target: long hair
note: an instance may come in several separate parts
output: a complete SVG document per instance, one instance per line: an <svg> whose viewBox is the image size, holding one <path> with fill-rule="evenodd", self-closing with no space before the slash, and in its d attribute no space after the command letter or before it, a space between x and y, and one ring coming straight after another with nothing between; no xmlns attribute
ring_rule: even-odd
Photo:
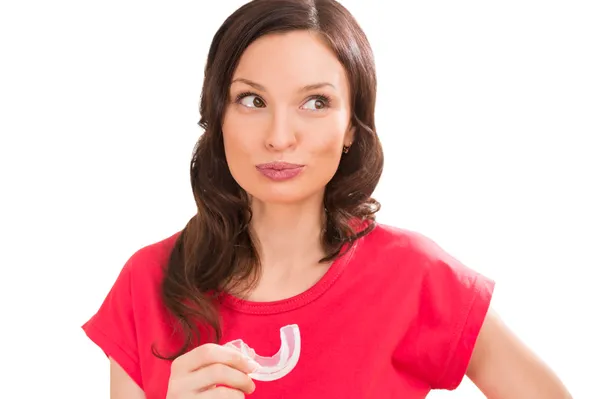
<svg viewBox="0 0 600 399"><path fill-rule="evenodd" d="M222 126L231 80L243 52L253 41L265 35L300 30L317 31L334 52L346 71L350 82L352 115L351 122L355 129L355 138L350 151L342 156L337 171L325 188L324 206L326 218L321 241L326 255L321 261L328 262L341 255L342 250L373 229L375 216L381 205L371 196L379 181L383 166L383 152L375 127L376 78L373 54L367 38L352 15L341 5L334 0L254 0L244 5L227 18L214 36L207 59L200 104L200 125L203 131L194 149L190 168L191 184L198 210L178 236L167 266L161 288L163 302L174 318L176 329L182 334L183 344L177 352L165 358L154 350L155 355L163 359L174 359L201 342L219 342L222 335L217 304L218 295L237 281L244 281L250 286L256 283L260 261L249 225L252 216L248 197L231 175L225 157Z"/></svg>

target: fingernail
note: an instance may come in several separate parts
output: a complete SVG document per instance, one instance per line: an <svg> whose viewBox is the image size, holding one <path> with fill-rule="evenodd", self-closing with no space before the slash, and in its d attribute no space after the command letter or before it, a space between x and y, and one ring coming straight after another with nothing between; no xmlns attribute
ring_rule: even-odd
<svg viewBox="0 0 600 399"><path fill-rule="evenodd" d="M250 359L246 361L250 369L250 373L255 372L261 366L255 361Z"/></svg>

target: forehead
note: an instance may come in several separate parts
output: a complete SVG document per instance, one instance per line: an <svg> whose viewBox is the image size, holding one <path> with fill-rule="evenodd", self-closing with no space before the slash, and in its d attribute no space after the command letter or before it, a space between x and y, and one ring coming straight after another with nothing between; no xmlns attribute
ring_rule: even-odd
<svg viewBox="0 0 600 399"><path fill-rule="evenodd" d="M280 33L267 35L258 39L249 46L242 55L232 79L241 78L249 79L265 86L269 89L294 89L307 85L325 82L331 83L340 90L347 91L347 76L344 68L330 48L317 32L306 31L291 31L293 32Z"/></svg>

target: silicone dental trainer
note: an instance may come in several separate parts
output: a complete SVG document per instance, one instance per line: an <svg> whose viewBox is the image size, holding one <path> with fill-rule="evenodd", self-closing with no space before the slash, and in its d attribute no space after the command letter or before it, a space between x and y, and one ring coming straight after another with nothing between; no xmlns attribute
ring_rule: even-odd
<svg viewBox="0 0 600 399"><path fill-rule="evenodd" d="M274 356L268 357L260 356L241 339L231 341L223 345L235 349L242 353L245 357L255 361L261 366L249 375L252 379L260 381L272 381L284 377L295 367L298 362L300 354L300 331L297 324L284 326L280 330L281 345L279 350Z"/></svg>

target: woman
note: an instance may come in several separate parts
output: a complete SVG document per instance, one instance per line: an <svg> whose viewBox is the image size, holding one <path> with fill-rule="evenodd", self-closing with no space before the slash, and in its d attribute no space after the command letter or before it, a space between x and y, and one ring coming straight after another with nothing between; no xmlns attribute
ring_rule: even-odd
<svg viewBox="0 0 600 399"><path fill-rule="evenodd" d="M494 282L461 264L421 234L374 223L379 204L371 197L382 172L383 157L374 122L376 80L373 58L367 39L351 15L335 1L255 0L240 8L226 20L213 39L206 66L200 110L204 132L195 149L191 167L191 180L198 211L181 232L137 251L126 264L99 311L83 326L87 334L110 357L112 398L241 398L250 393L254 398L424 398L431 389L455 389L466 374L489 398L565 398L570 396L555 375L508 331L489 308Z"/></svg>

